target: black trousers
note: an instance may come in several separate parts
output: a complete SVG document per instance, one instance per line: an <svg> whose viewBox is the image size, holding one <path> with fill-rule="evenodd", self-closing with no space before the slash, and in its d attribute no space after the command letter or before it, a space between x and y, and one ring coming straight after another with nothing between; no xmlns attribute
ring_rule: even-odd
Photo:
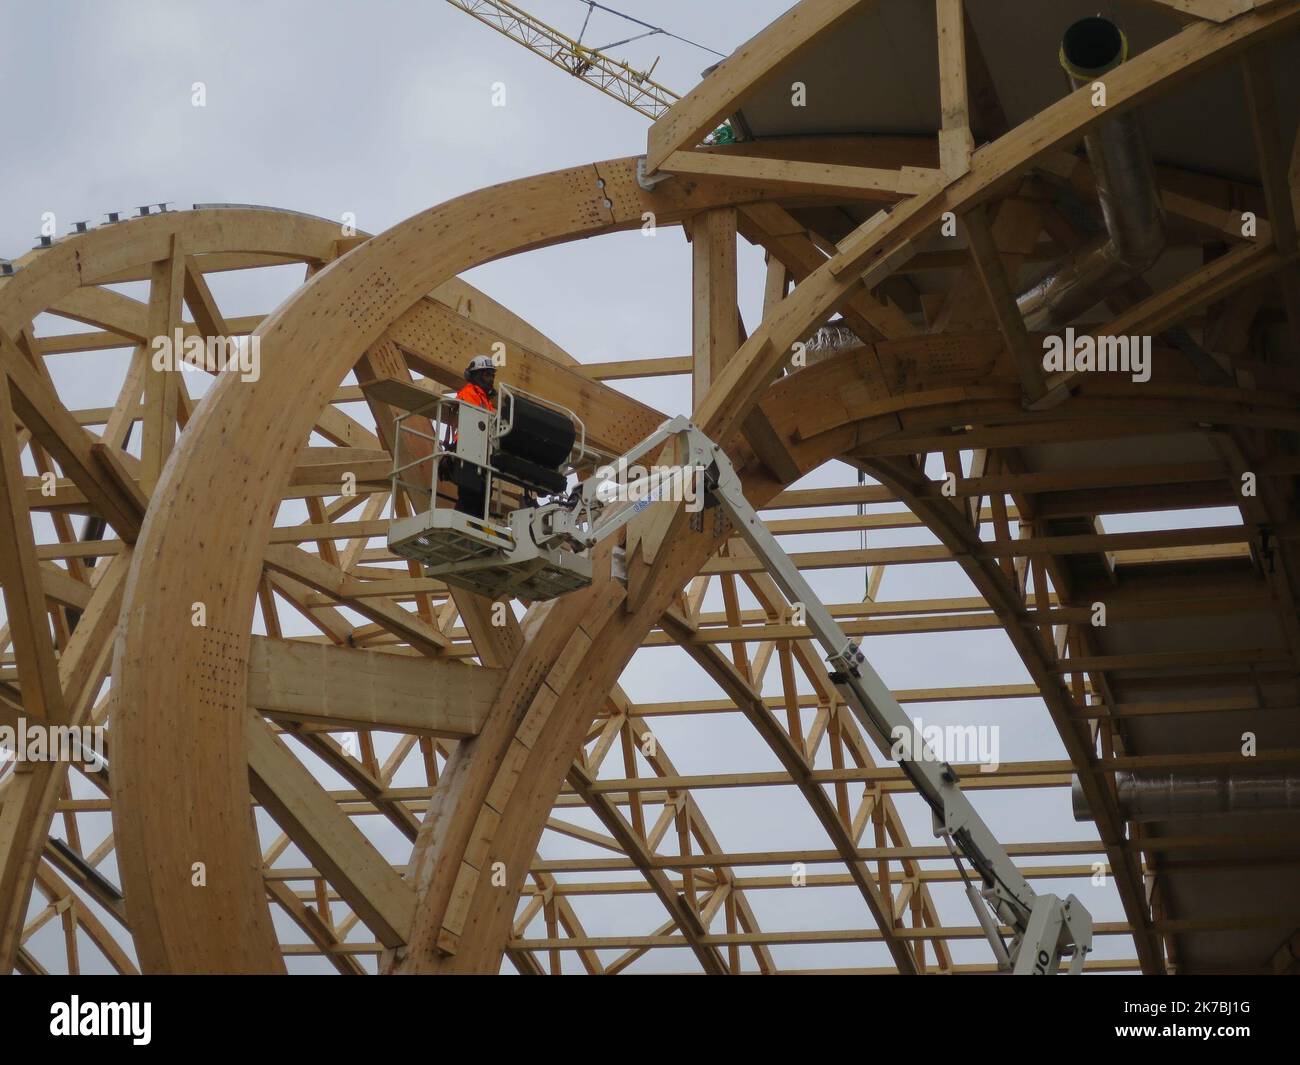
<svg viewBox="0 0 1300 1065"><path fill-rule="evenodd" d="M458 488L458 497L454 509L459 512L468 514L481 518L485 517L486 494L485 489L486 475L482 469L458 462L452 479Z"/></svg>

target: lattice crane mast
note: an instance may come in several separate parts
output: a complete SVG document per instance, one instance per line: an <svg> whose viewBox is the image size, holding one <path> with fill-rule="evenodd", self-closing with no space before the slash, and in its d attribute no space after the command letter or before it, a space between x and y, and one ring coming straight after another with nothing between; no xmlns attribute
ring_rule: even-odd
<svg viewBox="0 0 1300 1065"><path fill-rule="evenodd" d="M640 71L596 48L591 48L570 37L506 0L446 0L453 6L462 10L560 68L653 120L657 119L679 99L678 94L651 79L658 58L647 71Z"/></svg>

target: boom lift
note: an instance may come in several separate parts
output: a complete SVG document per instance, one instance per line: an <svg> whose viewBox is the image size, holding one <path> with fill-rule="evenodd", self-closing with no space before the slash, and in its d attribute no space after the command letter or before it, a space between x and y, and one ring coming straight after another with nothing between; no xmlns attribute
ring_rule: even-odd
<svg viewBox="0 0 1300 1065"><path fill-rule="evenodd" d="M724 514L792 604L802 605L807 625L827 656L829 680L882 751L894 758L894 739L913 725L856 644L846 636L744 496L741 481L724 450L685 417L672 417L627 453L574 484L569 479L604 457L587 447L582 423L572 412L503 385L498 413L491 413L444 396L398 420L393 483L416 499L430 498L428 511L392 522L388 546L396 554L427 564L429 576L494 597L507 594L538 600L565 594L591 584L590 549L622 528L666 487L658 470L622 491L614 491L613 470L627 470L676 439L679 477L686 470L699 480L701 506ZM897 762L931 810L935 834L944 840L965 883L967 896L1002 970L1022 974L1055 974L1066 957L1070 974L1080 973L1092 944L1092 918L1078 898L1035 893L961 790L956 771L925 746ZM483 514L467 514L440 504L439 473L449 463L483 474L489 487ZM414 421L432 413L428 432ZM1010 927L1011 942L1004 941L999 924ZM402 445L403 436L414 434L416 446Z"/></svg>

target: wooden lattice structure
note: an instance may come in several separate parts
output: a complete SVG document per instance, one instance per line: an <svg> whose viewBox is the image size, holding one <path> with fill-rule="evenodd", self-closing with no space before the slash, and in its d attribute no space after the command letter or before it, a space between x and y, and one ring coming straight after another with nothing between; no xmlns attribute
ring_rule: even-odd
<svg viewBox="0 0 1300 1065"><path fill-rule="evenodd" d="M726 447L776 532L803 537L913 530L917 543L795 553L807 569L871 568L868 588L831 604L850 632L864 637L1000 631L1024 668L1024 683L937 686L898 693L907 704L1018 699L1050 723L1065 754L971 775L971 790L1062 795L1076 775L1096 832L1009 845L1031 880L1104 882L1119 914L1099 920L1096 970L1253 971L1293 968L1300 917L1300 815L1141 824L1125 818L1115 773L1300 769L1297 515L1300 145L1285 73L1300 48L1300 1L1138 0L1111 5L1156 27L1106 79L1104 108L1085 86L1017 118L997 98L998 65L973 30L1007 4L803 0L715 69L652 126L645 152L473 191L370 238L293 211L215 206L153 214L67 236L18 258L0 282L0 575L8 618L0 646L0 723L108 724L107 770L0 763L0 971L77 970L86 940L119 972L284 971L288 960L317 955L342 972L618 971L669 954L680 971L991 971L962 945L981 933L938 901L958 877L941 848L904 827L905 778L870 745L837 698L805 628L737 540L665 503L647 509L625 536L626 580L614 578L607 544L591 589L496 620L489 602L432 580L382 546L388 516L411 505L388 490L395 389L454 385L469 354L504 344L502 378L574 409L597 447L621 453L665 417L605 381L689 374L695 420ZM1229 84L1252 150L1219 175L1154 159L1170 245L1157 268L1113 288L1079 332L1155 339L1151 379L1088 372L1044 376L1040 333L1027 330L1014 297L1026 280L1086 245L1098 190L1080 139L1106 117L1179 101L1209 83ZM644 226L648 217L689 236L695 348L691 356L585 364L457 276L489 260ZM927 133L762 130L778 97L845 39L906 8L923 21L939 119ZM707 796L730 788L781 788L814 829L796 848L736 849L706 813ZM198 402L180 369L153 369L150 341L178 330L195 337L256 336L262 364L256 381L220 373ZM680 771L658 722L742 720L765 751L765 769ZM672 646L695 665L712 698L637 702L619 684L632 655ZM851 899L859 922L790 928L759 895L790 890L790 864L807 866L805 891ZM227 318L212 292L227 271L297 271L293 292L263 314ZM122 384L91 407L58 372L60 358L124 351ZM883 598L881 574L944 561L959 566L969 594ZM737 309L737 239L767 253L763 316L746 330ZM788 965L781 952L823 944L861 951L857 963ZM861 485L790 487L835 459L866 474ZM752 139L705 149L702 138L726 119ZM619 899L655 900L657 920L618 919ZM1161 515L1145 529L1112 531L1101 515ZM1025 5L1027 21L1074 13L1066 0ZM585 857L546 858L545 837L582 845ZM606 930L590 935L582 911L596 897ZM1234 520L1206 524L1196 513L1227 508Z"/></svg>

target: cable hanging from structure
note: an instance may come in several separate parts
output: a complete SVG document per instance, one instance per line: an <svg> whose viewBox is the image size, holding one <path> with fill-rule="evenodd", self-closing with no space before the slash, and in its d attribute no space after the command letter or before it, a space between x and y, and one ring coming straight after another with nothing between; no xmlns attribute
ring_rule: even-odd
<svg viewBox="0 0 1300 1065"><path fill-rule="evenodd" d="M647 32L601 46L597 51L603 51L654 35L663 35L725 59L725 54L710 47L671 32L592 0L578 0L578 2L586 5L588 9L578 40L581 42L593 11L597 9L646 28Z"/></svg>

